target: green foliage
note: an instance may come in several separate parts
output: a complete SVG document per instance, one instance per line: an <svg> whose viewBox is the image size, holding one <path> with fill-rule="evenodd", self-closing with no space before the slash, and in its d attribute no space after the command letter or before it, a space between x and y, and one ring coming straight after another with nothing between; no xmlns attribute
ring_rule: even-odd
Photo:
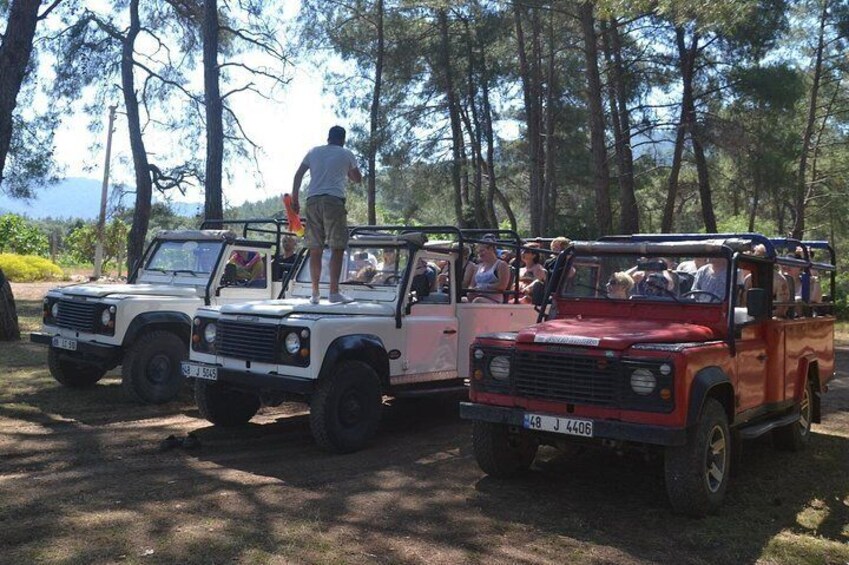
<svg viewBox="0 0 849 565"><path fill-rule="evenodd" d="M47 235L25 218L15 214L6 214L0 217L0 252L46 256L49 251L49 245Z"/></svg>
<svg viewBox="0 0 849 565"><path fill-rule="evenodd" d="M836 276L835 296L834 299L837 317L843 320L849 319L849 272L843 272L838 272Z"/></svg>
<svg viewBox="0 0 849 565"><path fill-rule="evenodd" d="M62 270L56 265L47 259L38 256L3 253L0 256L0 268L8 279L13 282L28 282L60 279L64 276Z"/></svg>
<svg viewBox="0 0 849 565"><path fill-rule="evenodd" d="M89 223L76 227L65 239L65 249L72 259L81 263L92 263L95 258L95 254L97 238L97 228L95 223ZM105 226L103 256L104 262L114 261L121 262L125 252L129 226L120 219L114 219Z"/></svg>

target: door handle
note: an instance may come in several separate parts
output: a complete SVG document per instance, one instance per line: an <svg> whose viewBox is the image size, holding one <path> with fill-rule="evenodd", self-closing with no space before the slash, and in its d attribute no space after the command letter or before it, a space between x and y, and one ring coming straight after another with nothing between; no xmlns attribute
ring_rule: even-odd
<svg viewBox="0 0 849 565"><path fill-rule="evenodd" d="M457 330L452 328L448 328L443 331L444 334L449 334L449 335L458 333L457 332Z"/></svg>
<svg viewBox="0 0 849 565"><path fill-rule="evenodd" d="M756 359L761 362L766 360L768 356L766 354L762 353L757 356Z"/></svg>

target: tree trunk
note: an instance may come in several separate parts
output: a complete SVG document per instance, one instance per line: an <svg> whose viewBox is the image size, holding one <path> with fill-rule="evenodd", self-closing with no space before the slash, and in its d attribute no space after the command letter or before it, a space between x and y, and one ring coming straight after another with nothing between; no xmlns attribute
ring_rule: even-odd
<svg viewBox="0 0 849 565"><path fill-rule="evenodd" d="M18 341L20 338L20 332L16 307L11 287L1 268L0 270L0 341Z"/></svg>
<svg viewBox="0 0 849 565"><path fill-rule="evenodd" d="M381 92L385 50L384 35L384 0L377 0L376 5L377 51L375 55L375 73L370 112L370 132L367 157L368 167L367 192L367 204L368 224L373 225L377 224L376 213L376 157L380 143L379 136Z"/></svg>
<svg viewBox="0 0 849 565"><path fill-rule="evenodd" d="M460 227L465 227L466 223L463 210L464 196L468 191L467 186L463 186L463 164L465 160L459 106L454 85L449 42L447 12L441 8L437 13L441 44L441 49L443 84L446 97L452 135L452 181L455 192L455 212L457 216L457 222Z"/></svg>
<svg viewBox="0 0 849 565"><path fill-rule="evenodd" d="M7 155L11 144L13 115L17 102L17 97L21 87L31 55L38 17L38 11L41 4L40 0L13 0L10 7L7 24L0 48L0 186L2 186L3 176Z"/></svg>
<svg viewBox="0 0 849 565"><path fill-rule="evenodd" d="M494 136L492 121L492 111L489 93L489 84L490 78L487 71L485 49L483 45L479 45L481 52L482 100L482 117L484 132L487 144L486 168L487 180L487 188L486 205L488 224L495 226L498 225L494 202L497 188L497 184L494 160L495 159Z"/></svg>
<svg viewBox="0 0 849 565"><path fill-rule="evenodd" d="M469 114L466 118L466 122L471 145L473 180L473 205L476 227L484 227L489 225L483 198L483 163L482 149L483 137L480 113L478 106L478 91L476 78L475 56L472 37L468 20L464 20L468 63L467 72L467 91Z"/></svg>
<svg viewBox="0 0 849 565"><path fill-rule="evenodd" d="M622 49L617 20L611 19L609 28L603 33L605 53L609 70L609 83L611 114L614 133L620 194L620 233L631 234L639 232L639 212L636 200L632 149L631 151L630 116L627 104L626 78L622 58Z"/></svg>
<svg viewBox="0 0 849 565"><path fill-rule="evenodd" d="M526 136L528 144L529 178L529 195L530 229L532 237L542 235L541 195L543 188L543 173L541 165L541 123L539 103L540 99L540 86L536 80L537 74L535 61L529 61L526 46L524 30L522 23L522 10L521 3L513 3L514 11L520 72L522 83L526 125Z"/></svg>
<svg viewBox="0 0 849 565"><path fill-rule="evenodd" d="M556 83L555 44L557 46L554 25L554 13L549 11L548 34L548 42L546 76L545 117L544 124L545 128L544 151L544 183L543 194L544 200L542 214L543 225L540 233L545 234L550 233L555 223L557 203L557 189L554 172L555 162L554 148L557 112L555 108L557 96Z"/></svg>
<svg viewBox="0 0 849 565"><path fill-rule="evenodd" d="M223 103L220 92L220 68L218 62L219 36L220 30L217 0L203 0L203 55L206 131L205 197L204 212L205 219L223 219L223 200L222 177L224 146L223 115Z"/></svg>
<svg viewBox="0 0 849 565"><path fill-rule="evenodd" d="M586 66L587 92L589 115L589 125L591 136L591 150L593 165L596 212L598 220L599 235L609 234L612 230L612 215L609 191L609 172L605 136L605 119L602 101L602 90L598 64L598 52L596 42L596 34L594 26L593 3L585 2L579 5L579 17L581 24L584 41L584 49Z"/></svg>
<svg viewBox="0 0 849 565"><path fill-rule="evenodd" d="M804 237L805 225L805 205L807 190L807 167L808 155L814 131L817 111L819 90L822 77L822 70L824 46L824 32L828 16L829 2L824 0L820 17L817 46L815 56L814 75L810 95L808 113L805 129L803 134L801 152L795 192L793 200L794 222L792 230L792 237L800 240Z"/></svg>
<svg viewBox="0 0 849 565"><path fill-rule="evenodd" d="M127 119L136 183L136 198L131 229L128 238L127 259L130 270L142 256L150 218L152 197L152 184L149 164L142 134L139 110L139 105L134 83L134 43L141 29L139 15L139 0L131 0L129 5L130 13L130 25L122 44L121 77L123 95Z"/></svg>

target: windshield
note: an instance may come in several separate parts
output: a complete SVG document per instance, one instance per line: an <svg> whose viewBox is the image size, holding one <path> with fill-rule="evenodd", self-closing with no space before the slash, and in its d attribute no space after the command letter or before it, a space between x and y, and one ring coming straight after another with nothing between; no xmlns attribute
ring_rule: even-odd
<svg viewBox="0 0 849 565"><path fill-rule="evenodd" d="M691 303L696 302L718 303L725 301L728 285L728 261L720 257L674 257L618 255L578 256L574 257L561 285L560 296L568 298L596 298L618 300L641 300Z"/></svg>
<svg viewBox="0 0 849 565"><path fill-rule="evenodd" d="M343 257L343 265L339 284L346 284L354 286L380 287L397 286L406 268L409 256L407 248L393 247L355 247L345 250ZM322 273L320 282L329 283L329 267L330 251L325 251L322 256ZM295 280L300 283L311 283L308 260L304 262Z"/></svg>
<svg viewBox="0 0 849 565"><path fill-rule="evenodd" d="M208 275L214 270L223 243L219 241L160 241L145 267L146 271L160 271L169 273L204 274Z"/></svg>

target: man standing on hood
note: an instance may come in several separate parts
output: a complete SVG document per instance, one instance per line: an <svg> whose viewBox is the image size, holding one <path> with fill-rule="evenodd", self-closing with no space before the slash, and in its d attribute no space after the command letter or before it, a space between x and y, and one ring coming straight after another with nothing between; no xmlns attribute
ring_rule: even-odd
<svg viewBox="0 0 849 565"><path fill-rule="evenodd" d="M297 214L300 210L299 191L305 172L310 171L310 182L307 195L305 244L309 251L312 290L311 303L319 304L319 282L321 278L323 249L326 244L331 252L329 267L330 289L328 300L332 303L348 303L354 300L339 291L343 254L348 242L347 221L347 211L345 207L347 180L360 184L362 177L353 153L344 147L346 132L341 126L334 126L329 130L327 145L315 147L308 152L294 176L292 195L292 207Z"/></svg>

